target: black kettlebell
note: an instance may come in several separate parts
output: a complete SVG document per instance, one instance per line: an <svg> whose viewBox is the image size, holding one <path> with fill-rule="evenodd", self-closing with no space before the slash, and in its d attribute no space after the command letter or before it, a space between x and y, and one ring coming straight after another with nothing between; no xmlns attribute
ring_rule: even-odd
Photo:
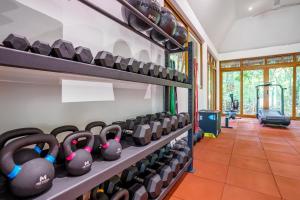
<svg viewBox="0 0 300 200"><path fill-rule="evenodd" d="M16 129L8 131L0 135L0 149L4 148L6 143L12 139L16 139L16 138L39 134L44 134L43 131L37 128L19 128L21 129ZM20 149L14 153L13 157L16 164L22 164L25 162L34 158L38 158L42 152L42 150L44 146L44 144L37 144L33 149L31 148L24 148Z"/></svg>
<svg viewBox="0 0 300 200"><path fill-rule="evenodd" d="M87 125L86 124L85 130L88 131L92 132L91 130L94 128L99 127L101 128L99 134L94 135L94 144L92 152L97 155L97 154L99 155L101 151L100 148L100 139L99 135L104 127L106 126L106 123L101 121L96 121L92 122Z"/></svg>
<svg viewBox="0 0 300 200"><path fill-rule="evenodd" d="M13 194L20 197L27 197L39 194L49 189L52 185L52 181L55 175L55 170L53 164L54 161L58 152L58 142L53 135L45 134L37 134L14 140L1 150L0 155L0 167L2 171L7 177L10 181L10 188ZM38 144L41 143L49 143L49 150L47 155L43 158L34 158L26 162L21 165L16 164L13 158L14 153L22 147L34 144Z"/></svg>
<svg viewBox="0 0 300 200"><path fill-rule="evenodd" d="M64 126L58 127L54 129L49 133L57 138L58 135L67 132L71 132L73 133L79 131L79 130L76 126L70 125L66 125ZM63 164L65 159L63 146L62 143L60 143L59 150L56 161L57 164ZM74 140L72 146L73 150L76 145L78 141Z"/></svg>
<svg viewBox="0 0 300 200"><path fill-rule="evenodd" d="M65 165L66 169L70 175L77 176L83 175L84 174L90 171L92 164L93 161L91 153L94 142L94 137L92 133L87 131L80 131L72 133L66 137L63 143L64 152L66 161ZM82 149L78 149L74 151L73 151L71 147L73 139L74 140L76 140L80 138L86 138L87 140L87 145Z"/></svg>
<svg viewBox="0 0 300 200"><path fill-rule="evenodd" d="M120 143L121 135L121 131L122 133L121 127L118 125L111 125L102 129L100 135L101 153L104 159L110 161L114 160L119 159L121 155L122 147ZM107 134L108 134L112 132L116 132L115 138L113 139L108 139L107 141Z"/></svg>

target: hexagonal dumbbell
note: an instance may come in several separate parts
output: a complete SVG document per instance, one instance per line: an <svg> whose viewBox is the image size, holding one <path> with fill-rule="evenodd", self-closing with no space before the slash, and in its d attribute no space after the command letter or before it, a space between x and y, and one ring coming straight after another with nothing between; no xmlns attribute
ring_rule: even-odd
<svg viewBox="0 0 300 200"><path fill-rule="evenodd" d="M145 65L149 68L149 72L150 76L157 77L158 77L159 73L159 66L154 64L155 63L148 63Z"/></svg>
<svg viewBox="0 0 300 200"><path fill-rule="evenodd" d="M149 66L142 62L140 62L139 69L139 73L144 75L148 75L149 73Z"/></svg>
<svg viewBox="0 0 300 200"><path fill-rule="evenodd" d="M140 62L133 58L128 58L126 59L128 63L127 68L127 70L134 73L138 73L139 72L140 64L141 66L142 62Z"/></svg>
<svg viewBox="0 0 300 200"><path fill-rule="evenodd" d="M88 63L88 64L92 62L93 58L93 56L91 50L88 48L80 46L79 46L75 48L75 55L74 60L79 62Z"/></svg>
<svg viewBox="0 0 300 200"><path fill-rule="evenodd" d="M173 115L169 112L165 112L165 117L168 117L169 118L171 122L171 128L172 126L171 130L173 131L176 131L178 128L178 120L177 116Z"/></svg>
<svg viewBox="0 0 300 200"><path fill-rule="evenodd" d="M138 116L136 119L136 124L149 124L151 129L152 135L152 140L157 140L161 138L162 132L162 125L160 121L156 120L156 118L149 117L149 115L145 116ZM156 115L151 115L154 116Z"/></svg>
<svg viewBox="0 0 300 200"><path fill-rule="evenodd" d="M23 36L15 34L10 34L4 39L3 44L4 46L10 48L19 50L24 51L28 51L30 48L30 44L27 38Z"/></svg>
<svg viewBox="0 0 300 200"><path fill-rule="evenodd" d="M94 59L95 64L99 66L102 66L112 68L114 67L114 57L110 52L104 51L100 51L100 53L99 51Z"/></svg>
<svg viewBox="0 0 300 200"><path fill-rule="evenodd" d="M52 45L52 50L51 54L52 56L60 58L69 60L73 60L75 55L75 50L72 43L68 41L60 39L58 40L56 40Z"/></svg>
<svg viewBox="0 0 300 200"><path fill-rule="evenodd" d="M171 69L167 69L167 79L169 80L173 80L174 76L174 70Z"/></svg>
<svg viewBox="0 0 300 200"><path fill-rule="evenodd" d="M125 57L119 56L114 56L114 68L125 71L127 71L128 65L128 59L123 58Z"/></svg>
<svg viewBox="0 0 300 200"><path fill-rule="evenodd" d="M50 55L50 54L52 50L51 46L48 43L39 41L40 40L38 40L34 42L31 47L31 52L38 54L45 55L47 56Z"/></svg>
<svg viewBox="0 0 300 200"><path fill-rule="evenodd" d="M163 184L161 179L159 175L158 174L146 173L141 174L136 166L131 166L123 171L121 177L122 182L125 184L136 183L134 182L139 183L144 185L147 191L150 198L156 198L160 195L162 188Z"/></svg>
<svg viewBox="0 0 300 200"><path fill-rule="evenodd" d="M173 80L179 82L180 77L179 76L179 71L175 70L174 69L174 73Z"/></svg>
<svg viewBox="0 0 300 200"><path fill-rule="evenodd" d="M165 165L169 165L172 171L173 175L173 177L176 177L180 170L180 164L178 160L178 159L175 158L174 159L172 154L167 154L166 149L164 147L156 151L156 153L158 156L158 161L155 162L158 163L162 165L165 164Z"/></svg>
<svg viewBox="0 0 300 200"><path fill-rule="evenodd" d="M128 184L126 184L128 188L129 193L129 199L132 200L148 200L149 196L148 198L148 193L144 185L143 185L139 183L133 183L135 184L131 185L128 187Z"/></svg>
<svg viewBox="0 0 300 200"><path fill-rule="evenodd" d="M166 79L167 77L167 68L160 66L159 69L159 78L161 78Z"/></svg>
<svg viewBox="0 0 300 200"><path fill-rule="evenodd" d="M171 120L167 117L166 117L164 113L156 113L157 117L157 121L158 120L161 122L163 131L162 134L164 135L168 135L172 130Z"/></svg>
<svg viewBox="0 0 300 200"><path fill-rule="evenodd" d="M120 179L119 176L115 175L108 180L104 182L104 188L103 186L104 191L110 198L111 199L123 199L128 200L129 198L129 191L126 189L122 187L122 184ZM117 197L119 198L116 198Z"/></svg>

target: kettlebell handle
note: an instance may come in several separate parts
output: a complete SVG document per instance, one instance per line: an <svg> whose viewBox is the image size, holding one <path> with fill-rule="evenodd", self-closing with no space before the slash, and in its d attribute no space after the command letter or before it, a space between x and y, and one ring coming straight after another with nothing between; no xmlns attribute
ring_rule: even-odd
<svg viewBox="0 0 300 200"><path fill-rule="evenodd" d="M95 121L93 122L92 122L86 125L85 130L87 131L91 131L91 129L97 127L101 127L103 129L106 125L106 123L101 121Z"/></svg>
<svg viewBox="0 0 300 200"><path fill-rule="evenodd" d="M50 132L50 134L55 136L55 137L60 134L66 132L70 132L68 131L73 132L79 131L79 130L76 126L70 125L64 125L66 126L62 126L54 129Z"/></svg>
<svg viewBox="0 0 300 200"><path fill-rule="evenodd" d="M66 160L72 160L75 155L76 154L72 151L71 144L73 140L76 140L80 138L87 138L87 144L84 148L86 151L91 152L94 144L94 137L92 133L88 131L78 131L73 133L72 133L68 135L65 139L63 143L64 152L65 154Z"/></svg>
<svg viewBox="0 0 300 200"><path fill-rule="evenodd" d="M2 134L1 133L0 140L0 149L2 149L9 140L20 137L25 136L40 134L44 134L42 130L37 128L18 128L20 129L16 129L8 131ZM40 149L42 146L43 148L43 144L39 144Z"/></svg>
<svg viewBox="0 0 300 200"><path fill-rule="evenodd" d="M102 146L102 148L108 148L109 143L108 145L107 139L106 137L109 132L110 131L115 130L113 131L117 130L117 133L114 139L118 142L120 142L122 130L120 126L115 124L111 125L110 125L102 129L101 133L100 134L100 142Z"/></svg>
<svg viewBox="0 0 300 200"><path fill-rule="evenodd" d="M48 134L38 134L36 135L31 135L23 138L17 139L10 143L4 148L1 150L0 155L0 168L3 170L1 171L9 177L7 178L13 178L20 172L21 168L21 166L15 164L13 157L13 154L19 149L25 146L26 146L38 143L48 143L49 145L49 151L45 159L52 163L54 162L58 152L58 142L56 138L52 135Z"/></svg>

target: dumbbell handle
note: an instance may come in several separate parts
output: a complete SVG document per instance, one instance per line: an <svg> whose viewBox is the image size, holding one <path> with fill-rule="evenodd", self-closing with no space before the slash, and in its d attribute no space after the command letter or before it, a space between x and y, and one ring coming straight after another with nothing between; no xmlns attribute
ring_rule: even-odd
<svg viewBox="0 0 300 200"><path fill-rule="evenodd" d="M136 175L133 179L139 183L144 184L144 179L141 178L137 176Z"/></svg>

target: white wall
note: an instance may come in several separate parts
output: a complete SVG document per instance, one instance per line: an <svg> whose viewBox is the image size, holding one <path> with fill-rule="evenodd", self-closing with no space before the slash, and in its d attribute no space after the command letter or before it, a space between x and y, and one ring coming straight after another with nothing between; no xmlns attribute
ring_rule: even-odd
<svg viewBox="0 0 300 200"><path fill-rule="evenodd" d="M295 6L281 9L269 12L262 15L252 17L248 17L236 20L227 34L221 46L218 48L219 52L223 53L235 51L246 50L261 48L284 45L294 44L300 42L300 28L298 20L296 20L300 18L300 6Z"/></svg>
<svg viewBox="0 0 300 200"><path fill-rule="evenodd" d="M271 47L254 49L241 51L237 51L226 53L221 53L219 54L219 58L221 61L228 60L244 58L258 57L263 56L275 55L282 54L292 53L296 52L300 52L300 43L296 43L296 44L287 45L275 46Z"/></svg>
<svg viewBox="0 0 300 200"><path fill-rule="evenodd" d="M2 113L0 117L0 132L16 128L34 126L41 128L47 132L56 127L67 124L73 124L82 128L89 122L95 120L102 120L108 123L117 120L121 120L139 115L163 111L163 87L136 83L122 82L84 77L61 75L52 76L48 73L38 73L31 71L23 71L19 70L12 72L2 67L0 67L0 109ZM123 27L113 21L89 8L77 1L61 0L49 0L45 1L35 0L20 1L12 0L0 2L0 42L10 33L15 33L26 36L32 42L38 39L51 43L59 38L71 41L76 46L80 45L90 47L95 57L97 51L104 50L109 51L117 55L136 58L145 62L153 62L164 65L164 50ZM61 79L67 78L73 80L90 80L98 82L109 82L113 84L114 101L65 103L61 102ZM122 19L121 7L116 1L94 0L98 5ZM182 105L187 104L186 100L178 102ZM182 111L187 111L181 105Z"/></svg>

